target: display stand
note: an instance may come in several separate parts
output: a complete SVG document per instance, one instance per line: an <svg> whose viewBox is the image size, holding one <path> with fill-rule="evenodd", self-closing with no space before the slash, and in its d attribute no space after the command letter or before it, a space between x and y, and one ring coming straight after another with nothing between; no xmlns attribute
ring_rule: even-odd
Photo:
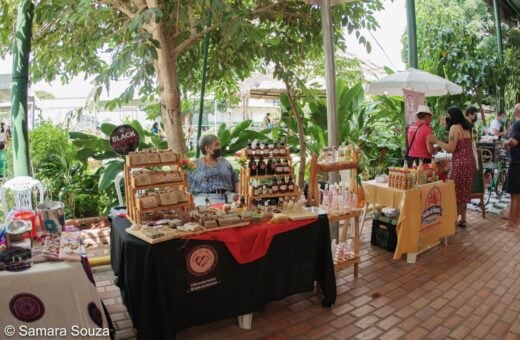
<svg viewBox="0 0 520 340"><path fill-rule="evenodd" d="M251 206L252 201L256 200L286 197L295 197L297 200L301 194L299 189L296 183L294 183L294 190L291 192L268 193L259 195L253 195L252 190L251 181L258 180L271 180L275 178L279 179L284 178L285 182L290 177L295 178L291 155L288 150L285 156L278 156L273 158L278 159L287 159L290 167L290 172L281 174L257 175L251 175L247 163L240 168L240 196L245 198L247 206ZM241 152L246 153L248 149L246 149ZM267 156L266 160L269 160Z"/></svg>
<svg viewBox="0 0 520 340"><path fill-rule="evenodd" d="M180 168L180 158L175 154L172 161L158 162L153 163L135 164L131 159L130 155L126 155L126 162L124 168L124 175L128 217L135 223L141 224L143 213L150 213L155 214L159 211L175 210L176 211L187 211L193 209L194 205L192 196L188 191L188 187L184 173ZM142 193L157 189L180 189L184 194L185 199L182 203L163 205L159 204L157 207L143 208L136 197L136 193ZM164 167L168 167L172 170L178 170L181 176L178 180L171 180L161 183L154 183L146 185L138 185L131 173L133 169L145 169L156 168L158 172L164 171ZM144 152L144 154L151 154L154 152Z"/></svg>
<svg viewBox="0 0 520 340"><path fill-rule="evenodd" d="M358 187L356 178L358 165L356 161L346 161L331 163L319 163L316 154L311 157L309 186L308 201L309 205L319 207L321 203L320 200L319 182L318 177L320 173L326 173L334 171L351 170L351 190L357 192ZM359 252L360 234L360 226L359 219L362 213L362 209L356 208L346 212L329 212L328 215L329 222L339 222L343 221L344 226L338 242L343 243L347 242L349 224L352 218L354 222L354 232L353 243L355 258L340 262L334 265L336 272L353 265L354 267L354 278L358 277L360 258Z"/></svg>

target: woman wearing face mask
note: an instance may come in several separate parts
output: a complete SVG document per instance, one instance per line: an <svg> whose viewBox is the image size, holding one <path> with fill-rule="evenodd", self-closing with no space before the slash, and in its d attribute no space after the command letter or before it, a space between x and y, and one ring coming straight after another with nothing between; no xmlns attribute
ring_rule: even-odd
<svg viewBox="0 0 520 340"><path fill-rule="evenodd" d="M195 206L218 203L231 203L233 192L235 192L238 184L238 177L231 165L225 158L221 157L221 149L220 142L217 136L211 134L200 137L199 146L203 156L196 161L196 170L186 173L190 191L194 197Z"/></svg>
<svg viewBox="0 0 520 340"><path fill-rule="evenodd" d="M450 107L447 112L446 123L449 130L449 139L448 143L440 141L435 135L431 135L428 140L439 145L443 149L452 154L452 166L450 178L454 180L455 186L457 206L457 210L459 217L457 224L460 227L466 227L466 207L471 198L473 177L476 171L476 163L473 154L471 132L472 127L459 108L455 107Z"/></svg>

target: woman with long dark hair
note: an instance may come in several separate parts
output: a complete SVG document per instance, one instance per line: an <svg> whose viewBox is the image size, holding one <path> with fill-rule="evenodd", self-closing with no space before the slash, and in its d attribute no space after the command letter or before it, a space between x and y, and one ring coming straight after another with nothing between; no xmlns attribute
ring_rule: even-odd
<svg viewBox="0 0 520 340"><path fill-rule="evenodd" d="M466 210L467 204L471 199L473 178L476 172L476 164L473 153L471 132L472 126L464 116L462 111L456 107L450 107L447 112L446 125L449 130L449 139L447 143L441 141L434 135L430 136L429 141L437 144L446 151L452 153L452 166L450 178L454 180L455 185L458 219L457 226L462 227L466 227Z"/></svg>

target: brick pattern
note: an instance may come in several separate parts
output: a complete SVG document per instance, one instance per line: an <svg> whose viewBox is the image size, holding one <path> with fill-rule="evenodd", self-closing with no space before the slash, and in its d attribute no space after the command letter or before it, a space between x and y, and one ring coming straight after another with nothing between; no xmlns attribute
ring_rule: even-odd
<svg viewBox="0 0 520 340"><path fill-rule="evenodd" d="M360 273L358 279L353 279L353 268L347 268L337 274L338 297L336 305L329 309L320 307L318 294L313 292L296 295L270 304L255 313L251 330L238 329L236 317L186 329L178 333L178 339L351 339L498 339L520 339L520 232L501 231L497 228L506 222L494 214L488 214L486 220L482 220L478 212L468 211L468 228L457 230L457 234L450 238L447 247L439 246L419 256L415 264L407 264L404 257L400 260L392 260L392 253L370 245L371 221L367 221L362 232ZM95 268L94 272L99 294L110 313L117 331L116 339L134 339L136 334L125 308L122 304L119 290L113 284L114 277L109 266Z"/></svg>

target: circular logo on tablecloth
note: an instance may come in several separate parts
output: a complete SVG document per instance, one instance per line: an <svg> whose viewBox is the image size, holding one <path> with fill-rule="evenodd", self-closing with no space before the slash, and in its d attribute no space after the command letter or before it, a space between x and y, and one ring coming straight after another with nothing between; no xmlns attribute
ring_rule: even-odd
<svg viewBox="0 0 520 340"><path fill-rule="evenodd" d="M191 274L195 276L202 276L206 275L214 269L218 261L218 255L215 249L208 245L202 245L194 248L189 252L186 259L187 263L187 267Z"/></svg>
<svg viewBox="0 0 520 340"><path fill-rule="evenodd" d="M110 136L110 144L113 150L117 153L121 155L127 155L128 153L136 150L139 144L139 135L136 129L129 125L120 125L114 129Z"/></svg>
<svg viewBox="0 0 520 340"><path fill-rule="evenodd" d="M101 312L97 306L94 302L90 302L88 305L88 312L91 319L99 328L102 328L103 326L103 321Z"/></svg>
<svg viewBox="0 0 520 340"><path fill-rule="evenodd" d="M14 317L23 322L33 322L39 320L43 316L45 312L45 308L43 302L37 297L29 293L21 293L16 295L11 299L9 304L10 310Z"/></svg>

